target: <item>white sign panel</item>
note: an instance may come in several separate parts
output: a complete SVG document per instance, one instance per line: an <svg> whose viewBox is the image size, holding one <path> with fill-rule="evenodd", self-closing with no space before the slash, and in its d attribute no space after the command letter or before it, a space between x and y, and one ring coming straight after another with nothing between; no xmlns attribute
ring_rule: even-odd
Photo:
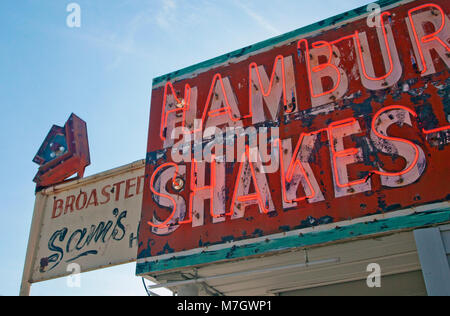
<svg viewBox="0 0 450 316"><path fill-rule="evenodd" d="M35 209L35 218L33 224L37 233L35 240L30 240L30 244L34 243L35 247L28 247L31 252L26 255L32 257L30 276L28 282L33 283L72 274L72 268L75 264L79 266L81 272L92 270L108 266L135 261L137 250L137 238L144 182L144 160L132 164L83 179L60 185L37 193Z"/></svg>

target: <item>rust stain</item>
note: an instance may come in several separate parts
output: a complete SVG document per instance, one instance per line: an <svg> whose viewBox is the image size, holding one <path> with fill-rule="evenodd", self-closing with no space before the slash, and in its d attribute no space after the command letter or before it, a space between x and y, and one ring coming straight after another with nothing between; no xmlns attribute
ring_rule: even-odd
<svg viewBox="0 0 450 316"><path fill-rule="evenodd" d="M286 105L281 101L276 100L278 118L257 123L259 127L279 127L280 139L292 141L292 152L303 133L318 133L314 143L300 147L300 161L311 168L304 173L308 179L315 176L323 200L313 202L308 199L299 200L293 205L284 207L280 171L265 174L275 211L267 214L261 213L257 204L246 206L237 203L237 210L246 212L242 218L232 220L230 215L222 217L223 221L214 224L210 214L210 204L208 200L204 201L204 226L193 227L190 223L181 225L171 234L153 234L151 229L141 229L139 237L140 245L139 252L147 251L148 240L153 239L151 255L166 251L168 244L173 251L189 250L198 247L199 243L211 245L283 232L361 217L370 214L390 212L401 208L449 199L447 180L449 176L450 134L449 130L428 134L421 132L443 126L448 123L450 112L450 71L441 58L434 65L436 72L428 76L421 76L420 59L415 55L411 38L405 22L409 10L427 2L420 0L389 9L392 15L388 22L391 26L402 69L400 78L393 84L386 78L379 82L381 89L369 89L364 86L357 61L360 57L353 47L353 40L336 43L340 61L337 66L347 72L348 86L345 92L335 91L324 96L328 103L313 107L306 63L308 53L303 49L298 48L296 40L245 58L244 49L239 61L203 71L189 78L174 80L173 85L182 99L185 85L197 88L198 94L195 116L201 119L211 86L211 80L217 72L229 79L233 93L230 99L236 100L240 115L249 115L249 90L268 93L267 87L259 88L255 83L249 84L249 64L253 62L265 68L269 81L276 56L292 57L295 82L295 99L289 94ZM382 184L382 177L375 172L382 168L392 172L404 169L406 162L398 146L390 139L371 136L374 115L385 107L400 105L416 113L417 117L408 117L408 111L389 112L386 119L392 123L382 135L408 141L422 150L426 161L417 161L417 169L423 171L420 177L410 184L404 175L396 177L391 187ZM362 153L347 165L349 181L363 180L361 185L371 185L370 190L359 192L355 185L336 189L333 168L331 145L338 146L339 140L329 140L327 128L333 123L353 119L361 126L358 133L346 132L341 140L345 149L358 148ZM172 161L170 150L164 149L163 141L154 135L160 135L164 88L160 86L153 89L146 170L146 174L149 178L159 165ZM317 33L307 38L308 42L331 41L354 34L356 30L366 33L370 49L374 72L378 77L386 73L375 30L368 28L365 19L360 19L337 28ZM242 175L238 175L239 162L227 162L225 168L225 186L219 190L217 202L225 201L226 212L230 212L236 178L240 176L242 185L254 188L250 168L243 168ZM146 180L141 225L146 225L154 214L166 217L168 207L161 208L151 192ZM187 208L190 199L190 190L186 189L178 194L185 202ZM450 8L450 1L436 0L448 15ZM240 120L244 128L254 125L251 117ZM309 195L300 184L296 192L299 197ZM386 123L380 119L373 124L377 130ZM278 73L273 78L275 83L283 82ZM185 180L185 187L190 189L191 181L188 176ZM191 164L186 162L186 175L190 175ZM317 57L310 52L309 58L317 61ZM239 117L229 111L230 116L235 120ZM333 49L331 58L339 58ZM204 149L208 141L204 141L199 147ZM292 187L292 183L286 183L286 191ZM212 98L219 99L219 95L215 92ZM267 109L263 109L263 115L267 118ZM255 167L256 173L261 173L261 168ZM285 116L283 110L293 111ZM283 148L282 153L288 155L288 150ZM430 15L441 14L430 10ZM194 215L197 219L201 216L195 211ZM263 205L269 207L267 199ZM207 170L205 178L210 178ZM186 125L192 129L192 124Z"/></svg>

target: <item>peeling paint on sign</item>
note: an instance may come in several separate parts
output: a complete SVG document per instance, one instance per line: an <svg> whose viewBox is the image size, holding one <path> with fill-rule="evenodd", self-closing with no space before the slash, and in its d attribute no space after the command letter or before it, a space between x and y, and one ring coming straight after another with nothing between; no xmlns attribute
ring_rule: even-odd
<svg viewBox="0 0 450 316"><path fill-rule="evenodd" d="M448 200L450 121L449 87L450 49L450 4L444 0L437 0L432 3L421 1L381 1L380 27L367 26L367 15L359 9L317 25L279 37L204 63L155 79L153 88L138 257L142 259L209 246L344 221L376 214L385 214L408 207Z"/></svg>
<svg viewBox="0 0 450 316"><path fill-rule="evenodd" d="M64 276L69 274L68 265L74 262L80 266L80 272L88 271L136 260L136 254L138 241L139 219L140 209L144 187L144 160L92 176L68 182L42 190L37 193L37 200L42 201L41 206L34 211L41 215L39 226L39 237L36 241L36 249L32 255L32 269L29 282L38 282Z"/></svg>

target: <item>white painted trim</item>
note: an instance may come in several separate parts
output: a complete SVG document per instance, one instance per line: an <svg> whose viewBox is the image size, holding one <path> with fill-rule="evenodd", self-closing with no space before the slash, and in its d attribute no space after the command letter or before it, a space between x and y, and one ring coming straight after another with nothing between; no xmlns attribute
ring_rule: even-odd
<svg viewBox="0 0 450 316"><path fill-rule="evenodd" d="M22 277L21 285L19 295L22 296L30 296L31 282L33 271L35 254L37 250L38 246L38 242L40 235L43 218L43 212L45 208L45 205L48 199L45 195L37 194L36 197L29 237L28 241L26 254L24 267Z"/></svg>
<svg viewBox="0 0 450 316"><path fill-rule="evenodd" d="M139 264L164 260L193 255L205 252L215 251L230 248L236 246L238 247L260 242L267 240L272 240L314 232L318 232L331 230L337 227L343 227L361 223L409 215L415 213L419 213L441 208L446 208L450 207L450 202L446 201L446 202L435 203L422 206L409 208L384 214L380 214L362 217L351 220L328 224L291 231L284 233L280 233L249 239L229 242L218 245L193 249L176 253L165 254L153 257L142 258L137 260L137 264Z"/></svg>
<svg viewBox="0 0 450 316"><path fill-rule="evenodd" d="M67 182L55 185L51 187L45 189L40 192L45 195L55 194L61 191L63 191L86 185L91 183L100 181L110 177L118 175L137 169L145 167L145 160L139 160L132 163L112 169L96 174L92 175L88 177Z"/></svg>
<svg viewBox="0 0 450 316"><path fill-rule="evenodd" d="M267 268L249 270L247 271L242 271L231 273L216 275L185 280L179 281L173 281L152 285L147 288L153 289L165 287L165 288L178 286L205 282L213 280L220 279L242 276L246 276L256 274L261 274L291 269L300 268L324 264L339 263L340 259L338 258L332 258L330 259L326 259L308 262L305 262L287 265L281 266L275 266Z"/></svg>

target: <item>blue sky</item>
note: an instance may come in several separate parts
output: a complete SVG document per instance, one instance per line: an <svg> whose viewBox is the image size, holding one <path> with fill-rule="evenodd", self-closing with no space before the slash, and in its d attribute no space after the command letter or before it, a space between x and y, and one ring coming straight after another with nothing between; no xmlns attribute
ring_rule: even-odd
<svg viewBox="0 0 450 316"><path fill-rule="evenodd" d="M152 78L272 37L369 3L367 0L323 0L319 1L285 0L276 1L260 0L49 0L1 0L0 7L0 138L2 153L0 168L2 179L0 186L2 194L0 212L2 218L0 233L0 295L18 295L34 202L34 184L32 180L38 167L31 161L52 124L63 125L72 111L88 123L91 161L85 175L90 175L145 158ZM135 263L83 274L81 278L81 288L68 288L65 279L54 280L32 285L31 295L145 295L141 279L134 276ZM81 28L68 28L66 6L73 1L81 7Z"/></svg>

